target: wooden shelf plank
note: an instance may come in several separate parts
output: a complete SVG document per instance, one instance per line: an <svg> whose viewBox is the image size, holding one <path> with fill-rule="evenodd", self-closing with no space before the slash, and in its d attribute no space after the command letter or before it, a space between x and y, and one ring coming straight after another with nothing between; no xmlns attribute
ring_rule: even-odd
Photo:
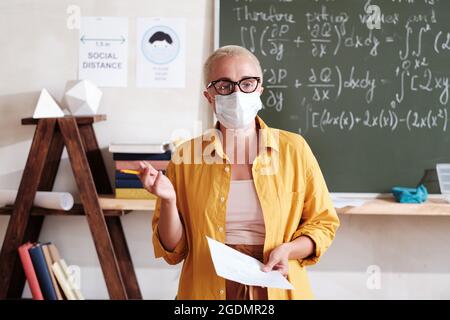
<svg viewBox="0 0 450 320"><path fill-rule="evenodd" d="M113 196L115 195L99 195L99 199L100 205L103 210L105 216L121 216L132 211L153 211L155 208L156 200L132 199L118 199ZM71 210L65 211L63 210L49 209L37 207L33 207L31 211L31 215L35 216L58 215L84 215L84 211L81 204L74 204L74 206ZM0 215L11 215L13 210L14 206L10 205L4 207L0 207Z"/></svg>
<svg viewBox="0 0 450 320"><path fill-rule="evenodd" d="M445 199L435 198L431 198L424 203L420 204L400 203L396 202L394 198L385 198L383 199L376 199L368 200L364 205L357 207L347 207L335 209L339 214L350 215L405 215L428 216L450 216L450 204Z"/></svg>
<svg viewBox="0 0 450 320"><path fill-rule="evenodd" d="M106 114L95 114L97 115L87 116L76 116L74 117L77 123L77 124L82 125L91 124L95 122L98 122L106 120L107 118ZM24 125L35 125L38 123L39 119L31 118L33 117L30 117L26 118L22 118L21 120L21 124ZM71 116L65 116L65 118L69 117L73 117Z"/></svg>
<svg viewBox="0 0 450 320"><path fill-rule="evenodd" d="M450 216L450 204L443 199L430 199L426 202L422 204L406 204L398 203L393 199L375 199L369 200L364 205L357 207L352 207L336 208L337 214L350 215L409 215L432 216ZM121 216L132 211L154 211L156 200L133 199L118 199L111 195L99 195L99 199L100 205L103 210L105 216ZM81 204L75 204L71 211L44 209L46 208L33 207L31 214L34 216L51 215L85 215ZM0 215L11 215L13 206L0 207Z"/></svg>
<svg viewBox="0 0 450 320"><path fill-rule="evenodd" d="M406 204L398 203L393 199L375 199L369 200L364 205L357 207L352 207L336 208L337 214L350 215L403 215L436 216L450 216L450 204L443 199L430 199L426 202L422 204ZM132 211L154 211L157 200L133 199L118 199L111 195L99 195L99 199L100 205L103 210L105 216L121 216L129 213ZM73 208L69 211L49 209L33 207L31 213L33 216L54 215L85 215L81 204L75 204ZM11 215L13 206L0 207L0 215Z"/></svg>
<svg viewBox="0 0 450 320"><path fill-rule="evenodd" d="M31 212L31 216L53 216L51 215L58 216L58 215L65 216L72 216L85 215L84 210L81 204L75 204L71 210L65 211L66 210L49 209L38 207L32 207ZM103 210L104 216L121 216L131 212L131 210ZM11 215L15 206L6 206L0 208L0 215Z"/></svg>

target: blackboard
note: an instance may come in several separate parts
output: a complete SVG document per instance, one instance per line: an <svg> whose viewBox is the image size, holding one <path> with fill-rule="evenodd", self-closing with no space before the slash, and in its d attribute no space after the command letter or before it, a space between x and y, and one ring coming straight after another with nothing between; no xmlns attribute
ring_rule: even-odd
<svg viewBox="0 0 450 320"><path fill-rule="evenodd" d="M262 97L264 109L260 111L261 117L271 126L301 134L310 145L319 163L331 192L389 192L393 186L417 186L426 170L435 168L436 163L450 162L449 93L450 59L450 1L438 0L387 0L383 1L327 0L216 0L216 47L231 44L241 45L249 49L259 58L263 68L265 90Z"/></svg>

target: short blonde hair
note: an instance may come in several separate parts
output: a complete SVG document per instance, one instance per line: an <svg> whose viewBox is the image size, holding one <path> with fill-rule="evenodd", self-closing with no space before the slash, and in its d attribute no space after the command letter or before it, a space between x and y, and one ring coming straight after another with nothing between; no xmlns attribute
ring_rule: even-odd
<svg viewBox="0 0 450 320"><path fill-rule="evenodd" d="M258 59L252 52L245 48L240 46L234 45L228 45L219 48L210 55L205 62L203 70L203 74L205 86L208 85L212 66L214 61L225 56L247 56L251 58L254 62L260 74L262 80L262 74L263 76L262 69L260 63Z"/></svg>

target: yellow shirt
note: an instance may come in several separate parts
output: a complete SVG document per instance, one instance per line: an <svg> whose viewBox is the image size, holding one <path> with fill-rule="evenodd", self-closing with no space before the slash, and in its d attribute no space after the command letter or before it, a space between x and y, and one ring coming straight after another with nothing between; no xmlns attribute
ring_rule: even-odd
<svg viewBox="0 0 450 320"><path fill-rule="evenodd" d="M315 243L315 254L305 259L289 261L289 270L288 279L296 290L268 288L268 299L309 299L313 298L305 266L317 263L332 242L339 224L339 220L330 198L328 190L317 161L305 140L299 135L287 131L270 128L257 115L256 122L262 133L260 141L261 150L255 159L252 166L253 179L263 212L265 225L264 262L268 260L271 250L283 243L291 241L302 235L310 237ZM220 139L214 136L213 129L200 136L184 143L175 151L165 173L174 186L177 196L177 206L184 228L182 238L174 250L170 252L165 249L160 241L158 230L161 203L158 197L152 223L155 257L162 257L170 264L176 264L184 260L180 278L177 299L226 299L225 279L216 275L209 251L206 235L224 244L225 239L226 213L226 206L231 176L231 168L229 158L223 151Z"/></svg>

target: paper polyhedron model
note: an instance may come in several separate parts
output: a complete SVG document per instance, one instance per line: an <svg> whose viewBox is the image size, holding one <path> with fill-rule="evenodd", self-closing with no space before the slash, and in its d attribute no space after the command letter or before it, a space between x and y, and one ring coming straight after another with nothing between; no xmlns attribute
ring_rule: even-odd
<svg viewBox="0 0 450 320"><path fill-rule="evenodd" d="M66 87L64 98L64 102L67 108L68 108L72 115L95 115L98 109L102 95L102 93L95 84L88 80L76 80L72 81L68 81Z"/></svg>
<svg viewBox="0 0 450 320"><path fill-rule="evenodd" d="M56 102L46 89L42 89L36 105L35 112L34 110L33 118L47 118L60 117L64 117L64 113Z"/></svg>

